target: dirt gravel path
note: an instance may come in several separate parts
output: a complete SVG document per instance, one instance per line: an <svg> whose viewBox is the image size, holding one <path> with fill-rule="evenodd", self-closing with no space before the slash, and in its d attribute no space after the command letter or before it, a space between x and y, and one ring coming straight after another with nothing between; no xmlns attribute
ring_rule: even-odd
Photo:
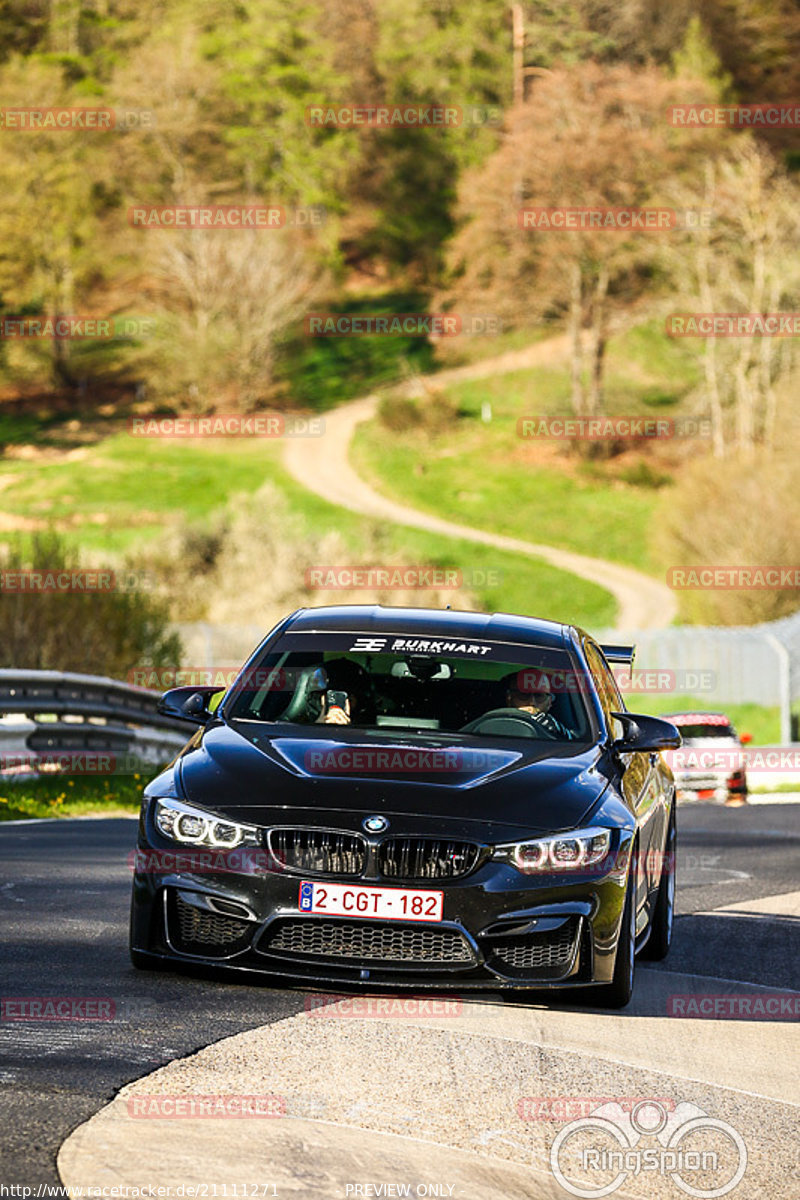
<svg viewBox="0 0 800 1200"><path fill-rule="evenodd" d="M670 626L678 612L674 595L665 584L633 568L556 547L473 528L416 509L383 496L359 476L349 462L349 450L356 426L374 417L379 399L374 393L343 405L327 414L325 437L287 440L284 463L291 476L309 490L333 503L366 516L537 558L607 589L619 605L615 624L619 630L632 631ZM438 386L562 361L567 351L567 337L560 335L546 341L478 363L443 371L434 376Z"/></svg>

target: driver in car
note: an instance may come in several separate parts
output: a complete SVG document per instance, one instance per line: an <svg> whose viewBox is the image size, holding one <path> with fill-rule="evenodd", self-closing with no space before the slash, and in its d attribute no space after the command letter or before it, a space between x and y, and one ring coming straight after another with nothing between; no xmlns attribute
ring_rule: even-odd
<svg viewBox="0 0 800 1200"><path fill-rule="evenodd" d="M370 723L374 720L374 698L369 674L363 667L345 657L328 661L325 668L329 683L321 697L321 707L315 723L346 725L351 724L354 714L363 722Z"/></svg>
<svg viewBox="0 0 800 1200"><path fill-rule="evenodd" d="M550 713L554 697L548 677L540 672L533 672L537 677L535 685L536 690L522 690L520 686L520 674L513 673L505 677L503 681L506 687L506 699L508 707L519 709L534 718L544 730L560 740L571 740L575 735Z"/></svg>
<svg viewBox="0 0 800 1200"><path fill-rule="evenodd" d="M317 719L316 723L321 723L347 725L351 724L351 704L349 696L346 696L344 709L337 704L330 704L327 694L322 695L322 709Z"/></svg>

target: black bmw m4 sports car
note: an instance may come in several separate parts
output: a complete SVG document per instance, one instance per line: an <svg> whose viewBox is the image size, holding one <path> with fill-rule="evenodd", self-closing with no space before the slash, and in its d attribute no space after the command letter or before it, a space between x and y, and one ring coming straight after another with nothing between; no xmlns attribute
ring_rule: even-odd
<svg viewBox="0 0 800 1200"><path fill-rule="evenodd" d="M143 798L132 895L131 954L137 968L198 963L324 985L363 982L380 986L467 990L591 988L586 1000L619 1008L631 998L636 954L661 959L670 946L674 911L676 815L674 780L659 751L680 745L680 734L667 721L627 713L608 662L632 660L630 647L601 647L580 628L515 615L357 606L298 610L270 632L218 703L219 688L176 688L162 696L161 710L201 726L175 761L148 785Z"/></svg>

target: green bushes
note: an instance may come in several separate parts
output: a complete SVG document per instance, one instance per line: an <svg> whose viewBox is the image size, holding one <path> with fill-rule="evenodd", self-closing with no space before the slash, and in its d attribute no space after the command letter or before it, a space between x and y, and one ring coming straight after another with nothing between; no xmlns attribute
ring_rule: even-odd
<svg viewBox="0 0 800 1200"><path fill-rule="evenodd" d="M77 555L56 532L34 534L29 542L14 541L0 558L0 570L4 576L0 593L0 668L49 669L104 675L123 679L133 667L171 665L180 661L181 647L179 637L170 631L166 605L147 590L148 579L133 569L106 573L108 577L99 588L93 583ZM15 587L12 573L36 571L46 583L31 591Z"/></svg>

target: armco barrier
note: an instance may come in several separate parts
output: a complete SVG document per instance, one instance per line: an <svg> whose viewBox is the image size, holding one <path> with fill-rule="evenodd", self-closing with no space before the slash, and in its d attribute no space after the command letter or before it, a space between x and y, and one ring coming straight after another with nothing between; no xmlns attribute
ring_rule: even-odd
<svg viewBox="0 0 800 1200"><path fill-rule="evenodd" d="M0 674L0 752L1 756L49 755L82 751L128 756L149 764L158 764L172 758L191 736L193 725L157 713L159 693L136 687L106 677L51 671L1 669Z"/></svg>

